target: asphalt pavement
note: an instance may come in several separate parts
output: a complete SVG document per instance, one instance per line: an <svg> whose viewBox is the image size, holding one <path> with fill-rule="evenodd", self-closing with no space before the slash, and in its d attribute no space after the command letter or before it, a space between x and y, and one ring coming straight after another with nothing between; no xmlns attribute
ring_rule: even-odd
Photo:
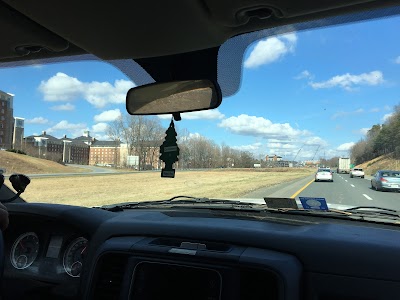
<svg viewBox="0 0 400 300"><path fill-rule="evenodd" d="M400 210L400 192L382 192L371 189L370 178L352 178L347 174L338 174L334 173L334 182L314 182L314 174L305 178L281 184L273 187L263 188L247 194L242 198L255 199L263 199L263 197L277 197L294 198L299 201L299 197L312 197L325 198L327 202L337 205L339 208L341 205L348 206L374 206L393 209Z"/></svg>

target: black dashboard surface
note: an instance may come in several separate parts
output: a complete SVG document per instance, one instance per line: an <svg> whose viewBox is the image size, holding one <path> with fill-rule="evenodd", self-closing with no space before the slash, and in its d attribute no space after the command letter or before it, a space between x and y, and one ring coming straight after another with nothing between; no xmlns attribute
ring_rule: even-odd
<svg viewBox="0 0 400 300"><path fill-rule="evenodd" d="M65 246L73 238L83 236L89 240L80 278L74 278L62 272L50 279L42 272L28 272L14 269L6 262L3 286L4 292L4 280L27 279L47 284L76 286L76 293L70 296L79 299L94 298L93 289L98 280L100 264L103 258L111 253L127 256L120 264L121 272L121 291L125 289L128 300L134 266L145 259L149 260L174 262L180 264L201 264L227 268L225 280L234 280L235 268L259 267L276 274L280 283L278 299L393 299L400 295L400 231L398 226L339 220L329 218L276 215L267 218L251 217L247 214L229 213L199 209L142 209L113 212L98 209L58 205L20 203L8 205L10 216L10 225L4 234L6 261L10 255L10 246L20 233L36 231L45 245L52 235L65 237ZM183 244L200 246L206 248L181 249ZM43 260L46 256L43 250L38 256ZM60 251L65 250L64 243Z"/></svg>

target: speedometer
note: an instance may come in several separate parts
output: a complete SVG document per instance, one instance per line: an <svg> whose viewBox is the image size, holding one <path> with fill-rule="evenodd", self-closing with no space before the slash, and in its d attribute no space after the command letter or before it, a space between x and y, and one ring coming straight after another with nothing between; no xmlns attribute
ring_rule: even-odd
<svg viewBox="0 0 400 300"><path fill-rule="evenodd" d="M83 237L79 237L71 242L66 250L64 254L63 263L66 273L72 277L79 277L81 272L83 261L86 251L88 240Z"/></svg>
<svg viewBox="0 0 400 300"><path fill-rule="evenodd" d="M35 260L38 254L39 248L39 240L37 235L33 232L28 232L19 236L14 243L11 249L10 258L12 264L15 268L20 270L28 268Z"/></svg>

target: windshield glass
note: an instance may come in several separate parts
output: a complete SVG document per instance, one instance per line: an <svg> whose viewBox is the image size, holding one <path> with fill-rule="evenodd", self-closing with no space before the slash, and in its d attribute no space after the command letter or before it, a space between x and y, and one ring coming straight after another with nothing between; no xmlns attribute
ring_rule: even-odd
<svg viewBox="0 0 400 300"><path fill-rule="evenodd" d="M247 47L242 60L242 76L240 89L236 94L225 98L218 109L182 114L182 121L175 122L177 144L180 150L174 179L160 177L164 165L160 158L160 149L171 121L171 115L149 116L128 116L125 106L126 93L132 87L141 83L133 81L113 65L99 61L82 61L65 63L39 64L23 67L0 68L0 167L6 175L20 172L31 177L31 183L21 197L29 202L43 202L95 206L122 202L167 199L179 195L226 199L244 199L264 204L264 197L314 197L325 198L331 207L370 205L396 209L400 209L399 193L400 183L386 183L372 176L380 170L395 170L387 176L399 178L400 130L399 86L400 82L400 41L397 39L400 17L392 17L343 25L288 33L261 38ZM315 169L319 172L334 172L332 176L315 177ZM220 56L231 55L223 45ZM366 175L352 174L351 170L364 171ZM6 178L6 185L12 190L11 184Z"/></svg>

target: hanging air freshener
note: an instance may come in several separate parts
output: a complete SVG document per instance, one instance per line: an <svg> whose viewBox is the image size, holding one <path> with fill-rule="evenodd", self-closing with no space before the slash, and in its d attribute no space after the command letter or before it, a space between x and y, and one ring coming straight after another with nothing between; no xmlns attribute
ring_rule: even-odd
<svg viewBox="0 0 400 300"><path fill-rule="evenodd" d="M176 133L173 120L171 120L169 127L166 132L165 140L160 147L160 154L161 152L160 158L165 164L165 168L163 168L161 173L161 177L165 177L174 178L175 176L175 169L172 168L173 164L178 160L179 152L179 148L177 144L177 133Z"/></svg>

